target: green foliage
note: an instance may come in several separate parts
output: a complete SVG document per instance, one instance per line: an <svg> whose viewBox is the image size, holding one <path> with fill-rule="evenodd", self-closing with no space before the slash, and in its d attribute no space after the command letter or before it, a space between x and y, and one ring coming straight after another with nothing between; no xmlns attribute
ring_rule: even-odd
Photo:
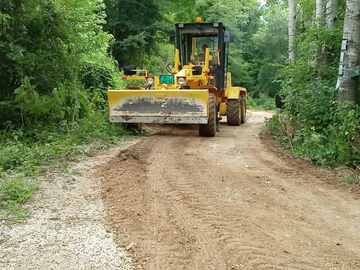
<svg viewBox="0 0 360 270"><path fill-rule="evenodd" d="M173 64L174 54L174 49L173 45L163 42L165 43L158 43L155 48L158 52L157 54L153 55L149 55L145 57L144 64L147 67L149 67L149 71L153 74L167 74L166 66L170 64L171 65Z"/></svg>
<svg viewBox="0 0 360 270"><path fill-rule="evenodd" d="M313 1L303 0L298 3L298 11L300 15L298 19L298 31L296 55L296 62L291 65L286 65L277 76L277 81L281 83L281 94L285 102L285 108L266 124L276 138L296 155L310 160L318 164L330 166L345 165L358 166L360 162L360 107L338 102L335 88L339 64L344 12L344 1L339 1L338 19L333 28L319 27L313 20L315 5Z"/></svg>
<svg viewBox="0 0 360 270"><path fill-rule="evenodd" d="M349 184L352 185L360 185L360 174L355 172L351 174L344 177L344 181Z"/></svg>
<svg viewBox="0 0 360 270"><path fill-rule="evenodd" d="M63 18L60 13L56 11L56 7L52 1L45 1L2 1L0 11L6 19L5 25L0 32L0 57L2 60L0 66L2 98L9 98L13 97L14 91L20 84L23 78L27 76L37 83L39 91L43 93L56 87L58 81L64 80L66 76L71 75L71 67L65 64L70 61L70 60L63 43L66 38L66 33L62 31ZM58 65L59 62L64 64Z"/></svg>
<svg viewBox="0 0 360 270"><path fill-rule="evenodd" d="M124 135L125 131L109 124L106 119L107 111L106 92L108 88L120 88L125 86L118 68L130 65L148 69L153 73L166 73L166 66L173 61L174 48L170 40L176 22L192 22L196 16L203 16L208 22L223 21L232 36L229 60L234 83L248 88L250 94L249 105L256 108L274 109L274 97L280 92L285 101L285 108L266 124L273 134L296 155L307 158L319 164L330 165L346 164L356 166L360 164L360 108L338 103L335 89L345 7L345 0L339 0L338 18L334 28L317 27L314 23L314 0L298 0L296 63L289 66L287 62L287 1L270 0L264 6L258 0L157 0L141 0L137 1L121 0L8 0L0 3L0 136L0 215L11 215L18 218L27 215L21 206L31 195L34 187L20 177L38 175L44 166L60 164L81 154L91 153L93 140L101 148L117 140L120 133Z"/></svg>
<svg viewBox="0 0 360 270"><path fill-rule="evenodd" d="M105 106L104 96L99 101L99 93L94 94L96 88L104 89L115 84L111 81L116 77L115 62L109 57L107 53L112 36L102 30L105 20L104 4L99 0L45 0L18 1L12 0L1 3L0 9L2 28L0 32L0 86L2 90L0 94L0 111L10 110L11 114L2 114L1 125L12 126L30 125L36 122L59 122L63 120L74 121L87 116L89 112L95 108Z"/></svg>
<svg viewBox="0 0 360 270"><path fill-rule="evenodd" d="M250 108L268 110L274 110L276 109L275 105L275 101L274 98L268 96L263 94L260 95L260 96L256 98L250 97L248 99L248 105Z"/></svg>
<svg viewBox="0 0 360 270"><path fill-rule="evenodd" d="M157 23L161 17L158 6L154 0L139 0L135 1L121 0L105 0L107 17L106 30L114 36L115 40L112 46L112 54L122 67L123 66L131 64L136 65L142 65L145 55L149 53L154 46L156 34L159 29L159 25Z"/></svg>
<svg viewBox="0 0 360 270"><path fill-rule="evenodd" d="M263 7L263 19L258 30L252 38L256 52L255 57L257 74L256 78L256 86L251 93L256 97L262 94L265 94L274 98L281 88L281 83L279 74L287 62L288 41L287 38L287 10L285 6L277 4L272 5Z"/></svg>
<svg viewBox="0 0 360 270"><path fill-rule="evenodd" d="M87 117L71 124L64 122L57 126L33 126L32 129L19 129L11 131L5 131L0 134L1 141L0 146L0 174L15 172L28 176L33 175L41 170L41 166L50 165L57 161L70 159L80 154L84 154L93 150L80 147L81 145L86 146L92 142L97 141L103 146L116 142L120 135L125 135L126 131L119 126L111 125L101 113L95 113Z"/></svg>
<svg viewBox="0 0 360 270"><path fill-rule="evenodd" d="M279 121L279 116L274 118L269 126L275 136L279 137L290 145L294 154L303 157L308 158L314 162L323 165L328 165L332 166L344 164L351 165L358 165L360 161L359 141L360 127L359 121L360 117L360 110L358 107L336 102L336 91L331 87L327 86L325 82L318 81L312 82L308 82L304 88L294 88L295 84L295 79L291 85L287 85L282 92L285 97L285 108L282 114L287 116L285 122ZM285 124L288 128L283 128Z"/></svg>
<svg viewBox="0 0 360 270"><path fill-rule="evenodd" d="M30 81L26 77L22 84L15 92L16 94L15 101L22 114L26 116L23 123L27 126L34 122L58 122L64 119L71 121L75 121L84 116L87 115L91 105L90 104L87 96L81 84L77 85L72 83L64 85L60 85L52 91L51 95L41 95L36 91L35 86L31 85Z"/></svg>
<svg viewBox="0 0 360 270"><path fill-rule="evenodd" d="M333 77L326 79L326 76L321 79L318 76L318 68L314 65L309 65L309 60L312 53L300 55L296 63L287 67L283 73L283 77L288 79L283 81L283 85L282 94L285 98L285 107L282 114L287 116L285 123L280 122L276 116L269 126L275 136L280 137L282 141L288 143L295 155L307 158L318 164L334 166L343 164L354 165L358 164L360 159L359 144L359 140L360 124L359 126L360 113L359 108L336 102L337 94L334 87L335 83ZM285 124L288 128L282 128ZM326 68L330 72L331 68Z"/></svg>
<svg viewBox="0 0 360 270"><path fill-rule="evenodd" d="M199 0L196 5L200 15L205 16L206 21L213 22L219 21L224 23L231 34L231 38L232 42L230 48L229 63L230 61L230 70L233 75L233 80L234 84L243 86L252 91L255 89L257 74L257 62L256 56L257 52L252 38L259 28L260 22L261 11L259 7L259 2L254 0L249 1L229 0L224 1L216 0Z"/></svg>
<svg viewBox="0 0 360 270"><path fill-rule="evenodd" d="M112 47L112 54L119 63L120 67L129 66L148 69L154 74L167 73L166 68L167 64L173 64L174 46L170 40L173 35L174 29L174 24L180 22L192 22L198 14L195 4L196 0L180 0L168 1L164 0L154 1L122 1L106 0L107 8L107 19L106 30L115 36L115 41Z"/></svg>
<svg viewBox="0 0 360 270"><path fill-rule="evenodd" d="M21 205L27 202L31 197L36 188L34 184L21 178L14 179L10 179L0 182L0 220L8 220L17 221L22 219L27 216L27 210L23 209Z"/></svg>
<svg viewBox="0 0 360 270"><path fill-rule="evenodd" d="M12 201L16 203L24 203L31 197L33 190L32 186L21 179L14 179L16 180L6 181L0 185L0 191L1 197L3 201Z"/></svg>
<svg viewBox="0 0 360 270"><path fill-rule="evenodd" d="M13 220L21 220L27 216L27 212L22 205L31 195L34 190L35 185L25 179L31 179L38 175L43 173L49 166L61 169L70 161L82 155L90 155L95 152L106 148L109 146L118 142L120 137L123 137L130 133L120 126L110 124L104 114L100 112L98 113L90 113L86 118L80 119L76 122L71 122L63 121L57 125L50 125L44 126L40 124L34 125L30 128L4 130L0 132L0 219Z"/></svg>

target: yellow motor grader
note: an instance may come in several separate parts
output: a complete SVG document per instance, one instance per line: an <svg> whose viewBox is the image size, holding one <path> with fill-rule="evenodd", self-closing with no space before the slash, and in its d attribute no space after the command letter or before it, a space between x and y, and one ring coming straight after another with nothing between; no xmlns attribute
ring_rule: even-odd
<svg viewBox="0 0 360 270"><path fill-rule="evenodd" d="M228 67L228 55L230 36L222 23L205 23L198 17L195 23L176 23L175 40L175 54L174 65L169 68L169 74L154 76L150 75L147 70L124 70L124 80L145 80L145 85L140 88L115 90L109 89L108 94L110 121L120 123L199 124L199 136L214 137L218 129L220 119L225 116L229 125L238 126L246 121L246 104L247 92L245 88L232 86L231 73L227 71Z"/></svg>

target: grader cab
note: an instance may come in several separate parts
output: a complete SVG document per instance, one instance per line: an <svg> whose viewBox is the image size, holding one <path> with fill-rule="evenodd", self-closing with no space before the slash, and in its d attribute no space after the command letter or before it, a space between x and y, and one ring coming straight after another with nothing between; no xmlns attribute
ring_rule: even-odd
<svg viewBox="0 0 360 270"><path fill-rule="evenodd" d="M228 70L228 54L230 37L222 23L205 23L199 17L195 23L182 23L176 24L175 41L175 57L173 66L169 70L169 74L154 76L150 75L146 70L125 70L124 80L144 80L144 86L139 89L132 89L108 90L110 122L131 123L186 124L198 124L200 136L212 137L216 135L220 119L226 115L228 125L239 125L246 121L246 102L247 92L245 88L232 86L231 74Z"/></svg>

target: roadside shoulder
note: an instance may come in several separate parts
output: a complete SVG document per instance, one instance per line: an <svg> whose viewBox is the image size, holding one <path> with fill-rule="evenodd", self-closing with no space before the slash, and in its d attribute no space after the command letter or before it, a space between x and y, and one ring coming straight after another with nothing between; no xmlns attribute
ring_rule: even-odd
<svg viewBox="0 0 360 270"><path fill-rule="evenodd" d="M115 245L112 233L106 230L104 207L101 198L101 183L93 174L94 169L99 165L107 162L124 149L137 142L131 139L120 146L112 148L104 153L83 160L71 166L67 172L61 173L49 173L41 179L38 191L29 204L32 209L31 217L22 223L10 225L5 223L0 225L0 269L51 269L55 267L59 269L117 269L126 270L131 269L131 261L125 251Z"/></svg>

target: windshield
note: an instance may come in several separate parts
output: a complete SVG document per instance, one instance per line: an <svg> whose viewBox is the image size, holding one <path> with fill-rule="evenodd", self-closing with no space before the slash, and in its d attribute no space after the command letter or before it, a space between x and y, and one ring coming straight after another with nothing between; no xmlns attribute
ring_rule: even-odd
<svg viewBox="0 0 360 270"><path fill-rule="evenodd" d="M182 65L190 64L199 65L203 64L205 60L205 49L208 48L212 59L215 59L218 49L218 36L196 36L189 34L183 34L181 37L181 53Z"/></svg>
<svg viewBox="0 0 360 270"><path fill-rule="evenodd" d="M190 61L194 64L196 65L201 64L205 61L205 49L208 48L211 56L215 56L217 51L217 38L215 37L193 37L192 39L193 45L191 57Z"/></svg>

